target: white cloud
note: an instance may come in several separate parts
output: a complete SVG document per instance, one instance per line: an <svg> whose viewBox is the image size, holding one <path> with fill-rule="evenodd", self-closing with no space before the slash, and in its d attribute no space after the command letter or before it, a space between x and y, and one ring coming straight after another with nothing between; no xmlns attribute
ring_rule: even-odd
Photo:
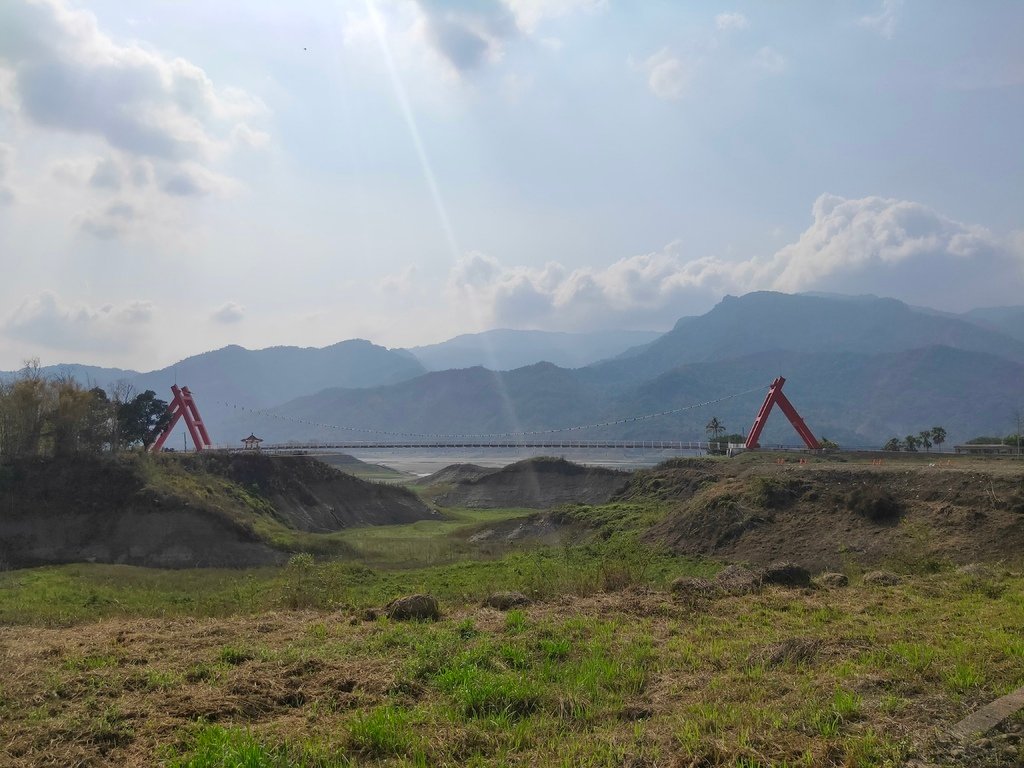
<svg viewBox="0 0 1024 768"><path fill-rule="evenodd" d="M772 254L733 262L714 257L687 260L676 242L658 252L624 258L604 268L569 269L555 261L541 267L505 266L492 257L474 252L460 261L449 276L448 291L454 300L471 302L488 325L594 330L605 327L665 327L684 315L705 310L724 294L768 289L794 292L814 290L884 295L952 311L999 303L1017 303L1024 292L1024 234L1002 239L985 229L956 222L921 204L877 197L847 199L824 194L813 204L813 222L798 240Z"/></svg>
<svg viewBox="0 0 1024 768"><path fill-rule="evenodd" d="M421 282L416 265L409 264L398 273L385 276L378 284L378 289L383 293L395 296L404 297L412 295Z"/></svg>
<svg viewBox="0 0 1024 768"><path fill-rule="evenodd" d="M240 123L232 130L232 138L235 143L253 149L258 149L267 146L270 140L270 135L266 132L254 129L245 123Z"/></svg>
<svg viewBox="0 0 1024 768"><path fill-rule="evenodd" d="M223 196L229 196L240 190L240 185L232 179L212 171L196 163L184 163L166 176L161 183L161 189L167 194L180 197L200 197L212 194Z"/></svg>
<svg viewBox="0 0 1024 768"><path fill-rule="evenodd" d="M727 12L718 14L715 18L716 27L721 31L727 31L743 29L749 27L749 22L747 18L744 14L737 12Z"/></svg>
<svg viewBox="0 0 1024 768"><path fill-rule="evenodd" d="M13 204L16 198L13 188L6 182L12 166L15 152L11 145L0 142L0 207Z"/></svg>
<svg viewBox="0 0 1024 768"><path fill-rule="evenodd" d="M126 348L137 348L147 335L155 312L154 304L144 301L133 301L118 306L110 305L94 308L84 305L66 306L57 295L51 292L43 292L37 296L26 300L4 322L3 331L8 337L53 349L74 352L112 352Z"/></svg>
<svg viewBox="0 0 1024 768"><path fill-rule="evenodd" d="M138 207L123 201L115 201L99 207L87 210L79 216L78 224L81 231L98 239L105 240L117 239L127 234L142 217Z"/></svg>
<svg viewBox="0 0 1024 768"><path fill-rule="evenodd" d="M886 39L891 39L895 34L898 22L899 14L903 4L903 0L882 0L881 7L878 13L862 16L858 22L860 26L873 30Z"/></svg>
<svg viewBox="0 0 1024 768"><path fill-rule="evenodd" d="M659 98L665 100L678 100L684 95L693 77L693 64L684 63L667 48L663 48L639 64L632 65L646 74L649 88Z"/></svg>
<svg viewBox="0 0 1024 768"><path fill-rule="evenodd" d="M444 0L417 0L422 12L426 38L435 50L459 73L474 70L483 64L500 60L503 54L505 41L518 36L519 30L515 18L510 9L498 0L483 0L473 3L448 2Z"/></svg>
<svg viewBox="0 0 1024 768"><path fill-rule="evenodd" d="M758 50L753 59L754 66L768 74L773 75L778 75L785 71L787 67L787 61L785 57L776 50L766 45Z"/></svg>
<svg viewBox="0 0 1024 768"><path fill-rule="evenodd" d="M961 309L1003 301L1018 301L1024 282L1024 253L1015 250L1010 240L999 238L985 228L961 223L918 203L877 197L849 199L827 194L817 198L812 209L813 223L796 242L786 246L756 268L761 281L770 280L770 287L785 291L820 290L891 295L921 304L937 304L940 309Z"/></svg>
<svg viewBox="0 0 1024 768"><path fill-rule="evenodd" d="M201 68L181 58L169 58L136 44L124 45L115 42L101 31L93 14L68 7L62 0L10 0L0 5L0 80L8 83L20 114L35 124L62 131L101 137L112 147L126 153L172 161L184 159L206 160L226 146L231 130L241 120L264 111L263 104L237 89L217 89Z"/></svg>
<svg viewBox="0 0 1024 768"><path fill-rule="evenodd" d="M544 21L548 19L563 17L579 12L591 13L605 11L608 7L608 0L505 0L514 14L518 25L523 31L532 32Z"/></svg>
<svg viewBox="0 0 1024 768"><path fill-rule="evenodd" d="M233 301L229 301L218 308L211 314L211 319L217 323L228 325L237 323L244 319L245 315L245 307Z"/></svg>

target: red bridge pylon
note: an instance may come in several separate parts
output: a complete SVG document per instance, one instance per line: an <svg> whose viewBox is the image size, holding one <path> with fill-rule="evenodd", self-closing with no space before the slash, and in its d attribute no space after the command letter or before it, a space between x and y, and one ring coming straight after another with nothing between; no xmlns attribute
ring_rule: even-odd
<svg viewBox="0 0 1024 768"><path fill-rule="evenodd" d="M758 413L745 443L746 449L755 449L759 447L758 441L767 419L774 405L778 404L808 448L814 450L820 449L820 445L794 407L781 391L786 379L778 376L772 384L766 397Z"/></svg>
<svg viewBox="0 0 1024 768"><path fill-rule="evenodd" d="M201 417L194 399L188 387L179 388L176 384L172 388L173 398L167 407L172 419L153 444L150 450L154 452L159 452L171 434L178 421L183 419L190 434L197 452L213 446Z"/></svg>

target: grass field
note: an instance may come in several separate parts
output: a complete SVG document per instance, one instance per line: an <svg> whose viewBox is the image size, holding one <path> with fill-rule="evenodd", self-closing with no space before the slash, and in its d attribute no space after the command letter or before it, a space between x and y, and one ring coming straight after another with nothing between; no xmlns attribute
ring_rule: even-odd
<svg viewBox="0 0 1024 768"><path fill-rule="evenodd" d="M925 764L1003 766L1022 759L1019 740L961 759L937 742L943 729L989 700L1024 685L1024 575L1002 563L967 574L932 556L899 560L902 583L885 587L866 584L854 557L845 569L852 583L844 588L765 589L716 599L675 597L668 587L677 576L713 577L722 563L678 556L645 543L639 535L666 513L665 486L632 500L562 509L558 519L587 533L559 546L500 545L483 552L468 541L473 532L525 520L532 510L448 510L445 519L398 526L353 529L323 537L295 533L294 548L325 537L330 544L293 557L285 568L163 571L113 565L83 564L0 572L0 766L169 766L197 768L313 766L738 766L898 766L920 758ZM396 596L427 591L439 599L443 617L435 623L393 622L372 612ZM498 590L522 590L534 603L506 613L481 606L484 597Z"/></svg>
<svg viewBox="0 0 1024 768"><path fill-rule="evenodd" d="M857 584L840 590L771 590L694 605L672 601L666 593L638 586L607 592L551 594L534 606L504 614L479 606L456 586L448 591L442 621L428 624L362 620L358 609L262 611L237 616L227 601L223 617L177 619L111 618L60 628L26 625L0 628L4 672L0 700L0 755L11 765L331 766L378 765L897 765L927 742L935 725L952 722L982 702L1024 684L1024 603L1021 577L976 578L945 572L911 577L901 586L883 588ZM148 595L141 582L122 573L125 594ZM142 605L123 605L124 612L147 613ZM77 577L97 577L86 568Z"/></svg>

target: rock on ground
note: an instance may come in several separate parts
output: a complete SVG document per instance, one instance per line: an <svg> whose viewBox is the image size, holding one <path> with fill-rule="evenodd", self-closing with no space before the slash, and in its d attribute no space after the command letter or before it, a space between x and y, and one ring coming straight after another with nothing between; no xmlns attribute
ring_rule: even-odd
<svg viewBox="0 0 1024 768"><path fill-rule="evenodd" d="M384 608L384 615L393 620L436 620L441 617L437 600L432 596L424 594L415 594L395 599Z"/></svg>

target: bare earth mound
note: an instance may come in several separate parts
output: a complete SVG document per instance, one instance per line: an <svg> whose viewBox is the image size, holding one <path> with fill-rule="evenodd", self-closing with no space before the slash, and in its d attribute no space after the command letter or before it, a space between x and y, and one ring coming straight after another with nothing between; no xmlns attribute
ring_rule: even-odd
<svg viewBox="0 0 1024 768"><path fill-rule="evenodd" d="M518 462L473 480L459 482L449 491L438 497L437 503L443 506L457 506L473 508L492 508L521 507L542 509L567 503L601 504L606 502L625 487L630 477L630 473L599 467L586 467L556 458L534 458Z"/></svg>
<svg viewBox="0 0 1024 768"><path fill-rule="evenodd" d="M189 458L197 469L225 477L243 487L257 493L272 504L276 516L289 527L308 532L330 532L356 526L401 524L440 517L411 491L398 486L367 482L306 456L271 456L256 454L208 454Z"/></svg>
<svg viewBox="0 0 1024 768"><path fill-rule="evenodd" d="M716 472L710 466L671 462L637 475L623 496L637 498L652 494L672 502L671 513L647 533L647 540L682 554L703 555L756 564L789 559L816 570L839 569L850 560L865 564L937 560L961 563L1018 559L1024 547L1024 515L1016 508L1022 490L1019 476L1004 472L990 472L970 464L957 469L924 465L883 467L835 463L762 465L720 462Z"/></svg>
<svg viewBox="0 0 1024 768"><path fill-rule="evenodd" d="M425 487L457 483L476 480L497 470L470 463L456 463L448 466L432 474L413 481L413 485Z"/></svg>
<svg viewBox="0 0 1024 768"><path fill-rule="evenodd" d="M304 531L331 531L354 525L406 522L433 517L437 514L405 489L366 483L305 457L283 458L211 454L207 456L173 457L124 456L26 460L0 467L0 566L17 567L73 562L102 562L172 568L197 567L246 567L280 563L288 557L259 533L269 526Z"/></svg>

